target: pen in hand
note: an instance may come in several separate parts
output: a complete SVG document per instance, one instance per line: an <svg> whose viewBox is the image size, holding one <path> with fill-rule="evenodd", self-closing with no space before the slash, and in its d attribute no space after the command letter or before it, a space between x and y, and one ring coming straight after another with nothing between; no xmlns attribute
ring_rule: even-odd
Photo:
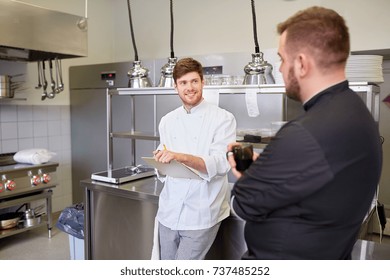
<svg viewBox="0 0 390 280"><path fill-rule="evenodd" d="M153 152L154 158L155 156L156 161L160 161L159 160L161 156L160 154L159 156L157 155L162 153L162 150L156 150ZM163 144L163 150L166 151L167 149L165 144Z"/></svg>
<svg viewBox="0 0 390 280"><path fill-rule="evenodd" d="M163 163L170 163L174 158L175 160L175 153L172 152L168 150L165 144L163 144L163 150L157 150L154 154L154 158L155 156L156 161Z"/></svg>

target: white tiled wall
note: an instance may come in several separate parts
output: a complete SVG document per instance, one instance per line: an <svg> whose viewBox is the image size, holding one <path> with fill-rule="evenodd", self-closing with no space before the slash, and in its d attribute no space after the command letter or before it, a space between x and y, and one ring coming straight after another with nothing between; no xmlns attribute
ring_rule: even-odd
<svg viewBox="0 0 390 280"><path fill-rule="evenodd" d="M53 191L53 211L59 211L71 205L72 201L71 172L71 148L70 125L70 107L66 105L49 106L41 105L22 105L0 104L0 153L9 153L32 148L44 148L55 153L51 161L58 162L59 166L57 170L57 175L59 180L59 184Z"/></svg>

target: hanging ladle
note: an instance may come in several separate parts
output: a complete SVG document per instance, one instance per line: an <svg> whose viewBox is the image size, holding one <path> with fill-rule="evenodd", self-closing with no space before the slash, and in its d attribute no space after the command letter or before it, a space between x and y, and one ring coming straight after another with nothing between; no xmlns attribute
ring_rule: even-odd
<svg viewBox="0 0 390 280"><path fill-rule="evenodd" d="M37 62L38 70L38 85L34 88L36 89L40 89L42 87L41 80L41 68L40 61Z"/></svg>
<svg viewBox="0 0 390 280"><path fill-rule="evenodd" d="M42 64L42 69L41 67L42 72L43 86L43 91L42 95L41 100L45 100L48 96L47 91L47 85L48 85L45 73L45 62L43 59Z"/></svg>
<svg viewBox="0 0 390 280"><path fill-rule="evenodd" d="M49 59L49 70L50 74L51 88L52 91L49 93L48 93L47 97L51 99L54 98L56 90L56 86L53 76L53 70L52 59Z"/></svg>
<svg viewBox="0 0 390 280"><path fill-rule="evenodd" d="M55 58L56 75L56 79L57 83L56 93L58 93L64 90L64 85L62 79L62 70L61 61L57 58ZM58 80L59 78L59 82L58 84Z"/></svg>

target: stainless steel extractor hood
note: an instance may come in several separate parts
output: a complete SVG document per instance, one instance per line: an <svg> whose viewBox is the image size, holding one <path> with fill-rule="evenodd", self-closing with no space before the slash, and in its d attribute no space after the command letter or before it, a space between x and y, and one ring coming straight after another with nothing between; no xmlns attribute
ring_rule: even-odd
<svg viewBox="0 0 390 280"><path fill-rule="evenodd" d="M61 12L51 10L16 1L8 1L0 0L0 60L33 61L45 60L57 58L61 59L68 58L84 57L87 56L87 19L82 17Z"/></svg>

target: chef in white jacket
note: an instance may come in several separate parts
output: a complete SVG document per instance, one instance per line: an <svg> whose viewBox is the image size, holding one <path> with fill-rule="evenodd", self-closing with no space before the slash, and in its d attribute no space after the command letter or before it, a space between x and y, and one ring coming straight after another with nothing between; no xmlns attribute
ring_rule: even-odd
<svg viewBox="0 0 390 280"><path fill-rule="evenodd" d="M205 101L202 94L204 84L202 64L191 58L185 58L178 61L174 69L173 76L177 92L182 101L182 106L166 114L161 120L159 125L160 145L154 153L155 160L162 163L168 163L175 160L198 171L200 179L176 178L168 176L163 177L159 176L160 180L164 181L164 187L159 198L159 206L157 214L160 259L204 259L216 236L222 220L228 217L230 213L229 201L230 193L227 176L230 166L226 159L227 144L236 140L236 121L233 115L229 112Z"/></svg>

